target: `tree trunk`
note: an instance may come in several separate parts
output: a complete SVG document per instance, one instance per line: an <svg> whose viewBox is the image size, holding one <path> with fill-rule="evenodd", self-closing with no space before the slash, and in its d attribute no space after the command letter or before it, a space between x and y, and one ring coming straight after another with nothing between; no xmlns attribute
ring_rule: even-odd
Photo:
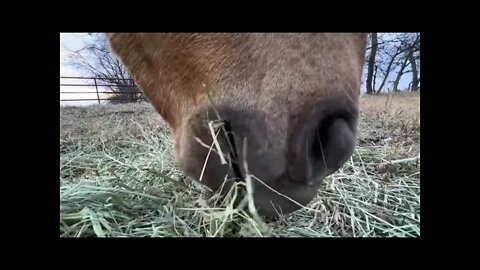
<svg viewBox="0 0 480 270"><path fill-rule="evenodd" d="M377 33L371 33L371 42L372 40L371 46L371 50L368 61L368 71L366 83L366 93L368 94L372 94L374 93L373 84L373 77L374 73L375 61L378 45L378 40Z"/></svg>
<svg viewBox="0 0 480 270"><path fill-rule="evenodd" d="M393 56L391 56L391 58L387 66L386 73L385 71L384 77L377 91L377 93L380 93L383 88L384 87L389 75L390 71L391 68L396 58L400 53L402 48L398 47L397 50Z"/></svg>
<svg viewBox="0 0 480 270"><path fill-rule="evenodd" d="M409 52L408 59L410 63L412 72L412 84L411 91L417 91L418 89L418 82L419 84L418 77L416 63L415 59L413 55L413 50Z"/></svg>
<svg viewBox="0 0 480 270"><path fill-rule="evenodd" d="M404 69L405 69L408 63L407 58L405 58L401 65L399 72L398 72L395 80L393 84L393 91L396 92L398 91L398 85L401 78L404 73Z"/></svg>

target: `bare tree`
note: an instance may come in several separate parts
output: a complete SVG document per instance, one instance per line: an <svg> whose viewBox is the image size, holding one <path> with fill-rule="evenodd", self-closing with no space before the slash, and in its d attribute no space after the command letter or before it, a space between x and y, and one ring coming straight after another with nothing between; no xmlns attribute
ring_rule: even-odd
<svg viewBox="0 0 480 270"><path fill-rule="evenodd" d="M67 59L67 63L83 73L84 76L96 77L98 82L104 85L108 85L107 88L116 93L108 100L112 103L122 103L133 102L140 100L144 97L135 84L130 74L120 61L113 55L110 49L106 34L102 33L91 33L89 41L85 42L84 47L76 51L69 50L70 52Z"/></svg>
<svg viewBox="0 0 480 270"><path fill-rule="evenodd" d="M415 91L419 89L420 51L420 33L371 33L369 37L364 69L366 89L368 94L376 94L380 93L386 89L392 89L398 92L401 79L407 74L411 74L411 81L409 84L408 89Z"/></svg>
<svg viewBox="0 0 480 270"><path fill-rule="evenodd" d="M370 52L369 56L367 61L368 69L366 84L366 93L369 94L373 94L374 92L374 87L373 83L375 68L375 60L378 47L378 42L377 33L371 33L370 36L371 43Z"/></svg>
<svg viewBox="0 0 480 270"><path fill-rule="evenodd" d="M385 85L386 85L387 80L392 70L396 69L395 61L397 58L402 52L401 47L394 47L393 50L394 51L391 55L388 51L386 54L388 58L388 62L385 70L381 69L383 78L379 87L376 93L380 93Z"/></svg>
<svg viewBox="0 0 480 270"><path fill-rule="evenodd" d="M407 58L403 58L405 59L401 60L400 68L393 83L393 91L395 92L399 91L398 88L398 87L401 77L405 74L409 72L405 72L405 68L407 67L408 63Z"/></svg>
<svg viewBox="0 0 480 270"><path fill-rule="evenodd" d="M420 48L419 46L420 44L420 36L418 33L415 37L415 39L409 48L408 56L408 60L410 64L412 73L412 78L410 91L416 91L420 88L418 88L419 84L419 79L417 69L417 57L415 57L415 53L419 52ZM419 56L418 59L419 61Z"/></svg>
<svg viewBox="0 0 480 270"><path fill-rule="evenodd" d="M398 72L395 80L393 84L393 90L398 92L398 85L400 80L403 75L408 73L412 73L412 79L409 85L409 89L413 91L417 91L419 86L418 63L420 59L420 33L405 33L400 36L400 46L402 54L400 56L400 68ZM405 70L408 65L410 65L410 70Z"/></svg>

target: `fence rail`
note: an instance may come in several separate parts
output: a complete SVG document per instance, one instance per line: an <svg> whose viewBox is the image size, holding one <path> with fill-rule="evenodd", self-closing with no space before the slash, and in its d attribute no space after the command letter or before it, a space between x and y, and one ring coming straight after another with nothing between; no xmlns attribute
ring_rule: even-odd
<svg viewBox="0 0 480 270"><path fill-rule="evenodd" d="M99 99L60 99L60 101L91 101L93 100L97 101L95 100L106 101L110 101L113 99L107 99L101 98ZM135 99L131 99L125 98L127 99L118 98L116 99L115 100L115 101L120 100L133 100ZM139 98L136 100L144 99L146 98Z"/></svg>
<svg viewBox="0 0 480 270"><path fill-rule="evenodd" d="M96 98L82 98L64 99L60 98L60 102L71 101L98 101L99 105L103 101L117 102L120 101L133 101L137 102L140 100L146 100L142 92L140 92L132 79L116 79L101 77L84 77L64 76L60 76L60 94L96 94ZM95 87L95 91L64 91L65 87L71 88L76 87ZM62 83L62 80L89 80L91 83ZM113 80L120 81L118 84L111 83ZM107 88L108 90L99 89L99 87ZM111 95L111 97L105 97L104 94ZM135 91L131 91L130 87L136 89ZM123 88L128 88L125 90L120 90ZM124 80L124 83L120 82Z"/></svg>

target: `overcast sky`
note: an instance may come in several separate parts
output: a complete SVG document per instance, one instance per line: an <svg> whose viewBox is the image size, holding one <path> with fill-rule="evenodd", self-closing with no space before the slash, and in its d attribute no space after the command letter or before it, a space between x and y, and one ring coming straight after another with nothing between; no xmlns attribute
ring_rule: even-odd
<svg viewBox="0 0 480 270"><path fill-rule="evenodd" d="M84 33L60 33L60 77L82 77L82 74L80 73L72 67L65 64L66 57L68 54L68 49L73 50L77 50L83 47L83 41L89 38L88 34ZM75 86L60 86L60 100L71 99L90 99L97 98L96 93L61 93L64 92L90 92L95 91L95 87ZM94 104L98 104L98 101L73 101L69 102L61 101L60 105L78 105L78 106ZM60 84L92 84L92 81L67 79L60 79Z"/></svg>
<svg viewBox="0 0 480 270"><path fill-rule="evenodd" d="M65 59L68 54L68 50L77 50L82 48L85 41L91 37L86 33L60 33L60 77L82 77L82 74L72 67L65 64ZM93 99L97 98L96 93L60 93L60 99ZM67 91L84 92L95 91L95 87L73 86L68 87L66 86L60 86L60 92L69 92ZM84 83L89 84L93 84L93 81L65 79L60 79L60 84L80 84ZM78 101L72 102L61 102L61 105L81 105L98 104L98 101ZM401 89L405 88L411 80L411 76L404 75L401 80L399 87ZM364 92L365 85L362 85L362 92Z"/></svg>

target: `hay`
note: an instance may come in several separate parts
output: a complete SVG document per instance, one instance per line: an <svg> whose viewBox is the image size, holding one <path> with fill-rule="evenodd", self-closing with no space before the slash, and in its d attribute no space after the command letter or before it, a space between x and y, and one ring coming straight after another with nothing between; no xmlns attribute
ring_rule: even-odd
<svg viewBox="0 0 480 270"><path fill-rule="evenodd" d="M236 183L222 201L218 196L210 197L207 189L185 177L175 164L173 156L173 146L167 128L160 118L148 104L98 106L91 108L61 108L60 171L60 237L302 237L418 237L420 233L420 171L419 124L416 118L410 116L398 117L398 111L385 108L363 111L357 148L349 161L334 174L325 179L317 196L306 208L274 221L263 221L250 213L249 208L235 209L232 203L239 197L248 196L245 183ZM395 98L390 102L395 104Z"/></svg>

